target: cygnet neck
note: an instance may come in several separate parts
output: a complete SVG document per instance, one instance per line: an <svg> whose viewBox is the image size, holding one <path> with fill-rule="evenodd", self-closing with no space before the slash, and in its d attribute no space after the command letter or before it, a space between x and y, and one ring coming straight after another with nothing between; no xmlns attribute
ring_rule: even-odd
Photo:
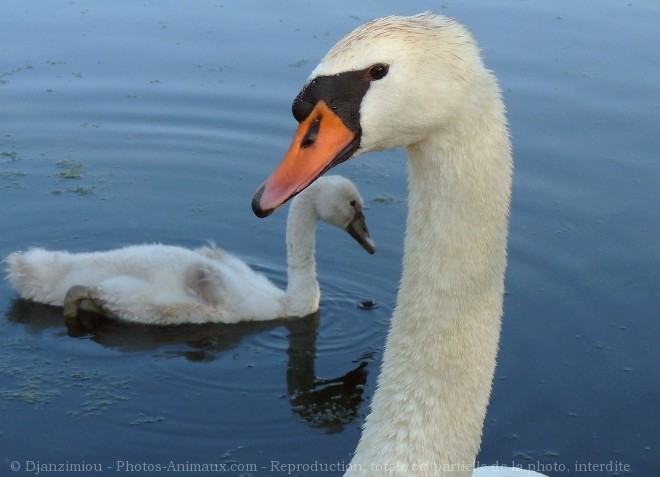
<svg viewBox="0 0 660 477"><path fill-rule="evenodd" d="M287 221L286 234L288 281L285 298L285 306L288 316L304 316L314 311L318 306L320 295L320 290L316 275L315 246L315 231L319 216L312 195L308 190L296 197L291 203Z"/></svg>

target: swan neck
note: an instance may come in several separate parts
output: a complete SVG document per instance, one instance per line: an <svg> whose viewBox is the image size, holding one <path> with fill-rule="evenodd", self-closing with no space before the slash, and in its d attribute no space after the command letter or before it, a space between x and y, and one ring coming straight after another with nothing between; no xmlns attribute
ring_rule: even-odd
<svg viewBox="0 0 660 477"><path fill-rule="evenodd" d="M288 280L285 298L286 311L289 316L304 316L316 310L318 306L320 291L316 276L315 249L315 231L319 216L309 194L301 194L295 198L290 207L287 223L286 236Z"/></svg>
<svg viewBox="0 0 660 477"><path fill-rule="evenodd" d="M354 461L371 472L374 465L404 466L428 469L428 475L446 476L471 475L478 450L495 366L501 319L510 190L511 154L502 110L498 129L491 120L486 127L466 128L440 132L408 148L409 162L408 168L409 204L401 283L384 353L378 385Z"/></svg>

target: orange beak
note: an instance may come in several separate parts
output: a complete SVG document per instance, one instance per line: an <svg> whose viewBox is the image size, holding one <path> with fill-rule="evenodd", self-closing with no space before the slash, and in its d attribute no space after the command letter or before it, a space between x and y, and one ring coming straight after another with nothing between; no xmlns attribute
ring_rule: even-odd
<svg viewBox="0 0 660 477"><path fill-rule="evenodd" d="M321 99L306 119L300 123L289 148L283 159L272 174L256 191L252 201L253 212L259 217L266 217L288 200L300 192L326 171L349 158L359 145L359 134L349 129L335 112L334 113Z"/></svg>

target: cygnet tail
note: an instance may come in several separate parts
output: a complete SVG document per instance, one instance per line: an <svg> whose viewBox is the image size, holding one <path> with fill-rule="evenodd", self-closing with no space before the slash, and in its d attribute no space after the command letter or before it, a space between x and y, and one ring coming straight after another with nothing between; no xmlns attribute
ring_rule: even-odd
<svg viewBox="0 0 660 477"><path fill-rule="evenodd" d="M39 248L34 248L24 252L14 252L5 259L7 266L7 279L22 298L52 305L62 306L62 295L61 291L62 279L70 267L69 254L65 252L54 252Z"/></svg>

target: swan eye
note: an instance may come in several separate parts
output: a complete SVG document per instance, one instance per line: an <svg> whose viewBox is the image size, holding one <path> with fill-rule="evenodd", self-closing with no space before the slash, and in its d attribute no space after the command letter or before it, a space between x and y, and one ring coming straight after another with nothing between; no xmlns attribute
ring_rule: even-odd
<svg viewBox="0 0 660 477"><path fill-rule="evenodd" d="M389 65L385 64L380 64L380 63L372 66L369 70L369 76L371 80L379 80L387 75L389 69Z"/></svg>
<svg viewBox="0 0 660 477"><path fill-rule="evenodd" d="M352 206L351 207L355 208L356 206L356 200L352 200L348 203Z"/></svg>

